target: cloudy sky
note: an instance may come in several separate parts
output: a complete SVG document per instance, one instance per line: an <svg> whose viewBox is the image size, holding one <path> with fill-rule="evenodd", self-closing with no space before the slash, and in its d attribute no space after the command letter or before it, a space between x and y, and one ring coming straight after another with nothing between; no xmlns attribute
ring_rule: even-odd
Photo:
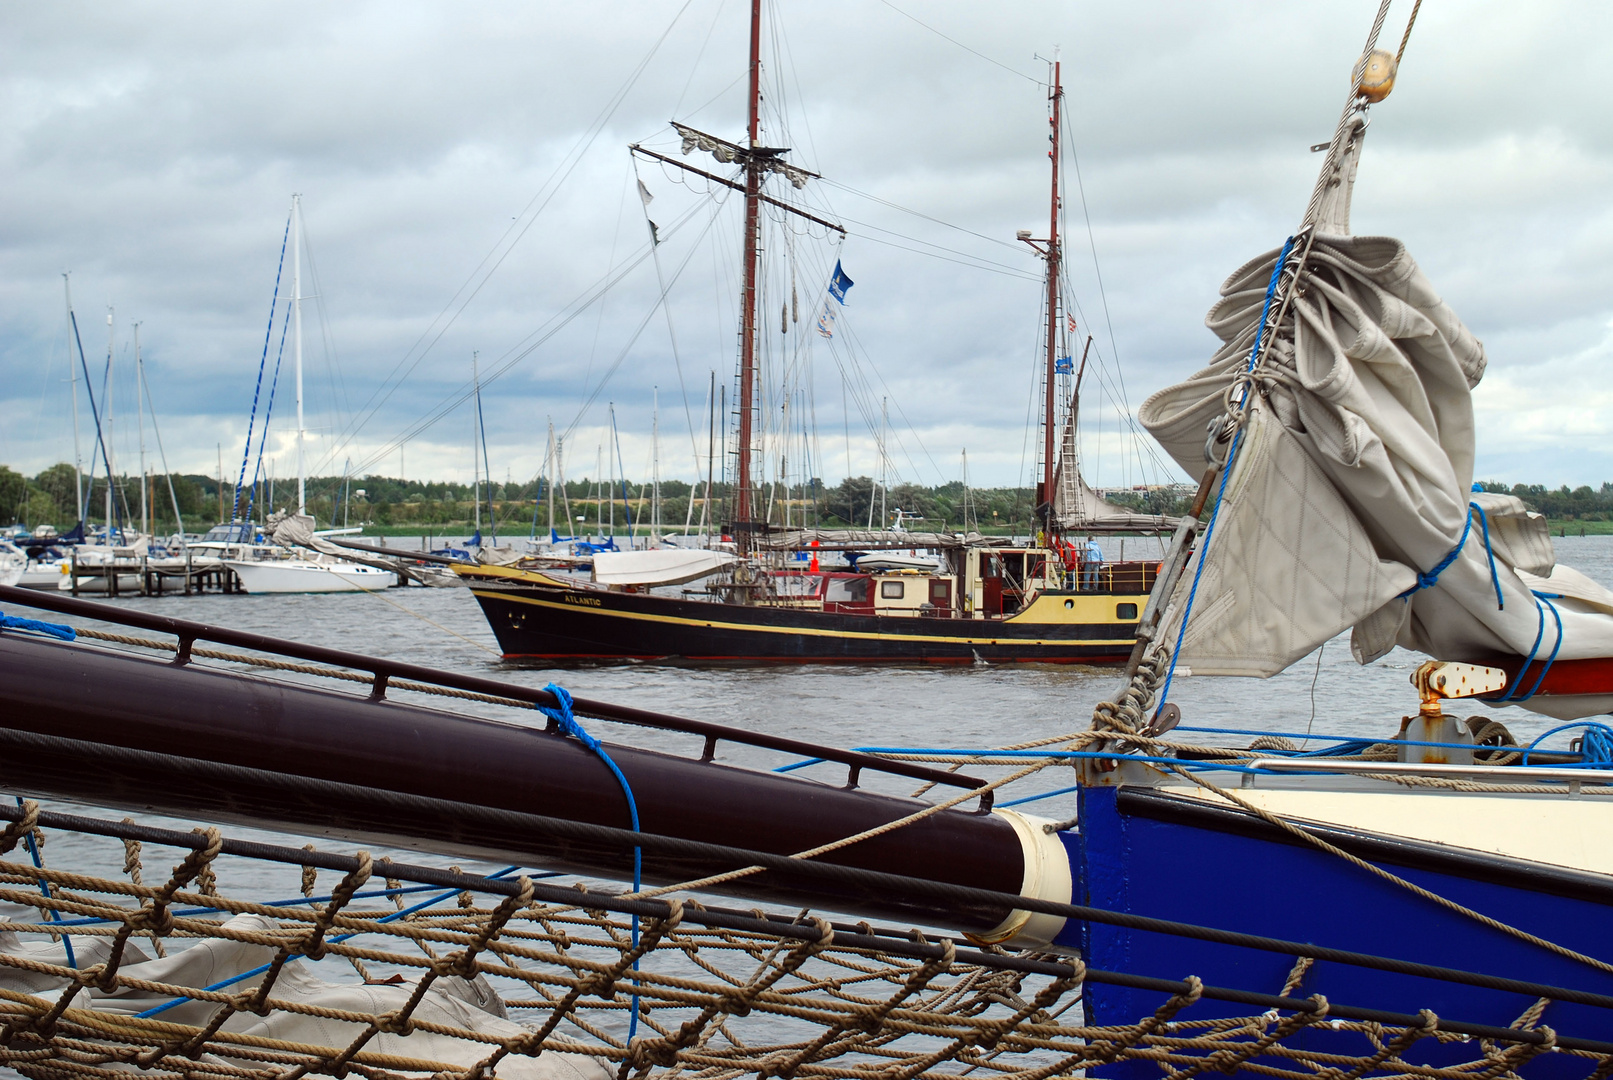
<svg viewBox="0 0 1613 1080"><path fill-rule="evenodd" d="M479 354L492 473L525 480L542 467L548 421L567 433L567 475L595 474L614 413L626 473L647 473L657 396L662 475L691 477L706 446L706 388L733 382L739 204L628 155L630 142L678 155L669 117L733 139L743 135L746 6L737 0L649 3L11 5L0 11L0 184L0 461L31 473L74 454L63 273L69 271L84 351L99 396L112 307L114 452L119 470L135 466L132 324L136 321L167 462L178 471L238 471L264 347L272 377L283 324L267 330L291 193L302 193L306 240L303 282L309 472L470 479L472 352ZM974 484L1019 483L1034 464L1025 439L1038 332L1040 263L1013 233L1046 228L1046 57L1061 55L1080 184L1068 188L1069 278L1097 365L1083 415L1086 470L1105 485L1179 478L1127 435L1127 416L1152 391L1192 372L1213 350L1202 320L1224 275L1292 230L1320 163L1306 148L1328 137L1373 10L1364 0L1294 3L768 2L765 140L823 177L792 198L847 227L846 240L768 223L768 364L794 391L769 403L769 425L789 424L791 470L875 472L882 403L888 401L892 476L928 484L958 477L965 448ZM1355 198L1355 231L1399 235L1490 351L1489 373L1477 392L1482 477L1576 485L1613 479L1613 212L1613 6L1428 0L1392 99L1375 109ZM277 476L294 471L289 345L267 443ZM832 343L810 332L837 256L855 282ZM1398 0L1384 38L1397 43L1410 0ZM802 321L778 326L793 288ZM646 216L658 222L664 243L651 251Z"/></svg>

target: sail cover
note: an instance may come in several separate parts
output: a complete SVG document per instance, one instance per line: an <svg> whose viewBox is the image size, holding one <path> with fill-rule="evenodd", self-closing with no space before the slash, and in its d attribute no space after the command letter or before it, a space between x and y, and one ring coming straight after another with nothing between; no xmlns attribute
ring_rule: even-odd
<svg viewBox="0 0 1613 1080"><path fill-rule="evenodd" d="M1476 430L1470 393L1485 372L1485 350L1432 287L1402 243L1392 238L1348 235L1349 194L1360 138L1355 131L1285 320L1267 347L1211 538L1200 546L1168 603L1164 641L1180 646L1179 663L1200 674L1273 675L1349 627L1356 660L1368 664L1399 644L1441 659L1526 667L1508 694L1534 710L1569 719L1613 709L1613 678L1587 677L1613 668L1613 593L1556 562L1545 520L1511 496L1472 492ZM1191 476L1206 471L1206 426L1227 412L1226 393L1250 357L1278 250L1246 263L1228 278L1206 322L1223 343L1204 370L1148 398L1140 420ZM1195 576L1200 579L1187 632L1180 625Z"/></svg>
<svg viewBox="0 0 1613 1080"><path fill-rule="evenodd" d="M640 551L600 552L593 555L593 580L600 584L622 586L649 586L681 584L708 576L737 559L734 555L722 551L665 548Z"/></svg>

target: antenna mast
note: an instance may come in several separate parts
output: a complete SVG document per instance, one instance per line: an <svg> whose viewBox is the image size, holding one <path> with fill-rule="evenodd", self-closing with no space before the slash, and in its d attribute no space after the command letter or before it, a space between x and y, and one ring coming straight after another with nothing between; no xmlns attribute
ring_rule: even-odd
<svg viewBox="0 0 1613 1080"><path fill-rule="evenodd" d="M305 438L303 388L303 362L300 275L300 194L293 194L292 252L293 268L292 290L297 427L296 438L297 480L297 511L299 515L306 514L304 445Z"/></svg>
<svg viewBox="0 0 1613 1080"><path fill-rule="evenodd" d="M114 542L112 534L114 515L114 496L113 492L114 474L108 451L113 442L113 406L114 324L114 310L109 305L107 314L108 336L108 353L106 373L106 389L104 426L105 436L102 448L107 467L107 485L105 505L106 519L106 544L110 547Z"/></svg>
<svg viewBox="0 0 1613 1080"><path fill-rule="evenodd" d="M139 334L140 321L133 324L133 335L136 370L136 415L139 445L139 465L141 481L140 506L141 518L140 531L143 535L149 532L148 495L148 478L144 437L144 411L141 406L144 393L145 381Z"/></svg>
<svg viewBox="0 0 1613 1080"><path fill-rule="evenodd" d="M1054 500L1055 444L1055 399L1059 305L1060 244L1058 232L1060 203L1059 184L1062 89L1060 75L1060 62L1055 58L1050 98L1052 103L1050 144L1051 176L1050 221L1046 255L1047 269L1047 323L1044 430L1043 504L1050 506Z"/></svg>
<svg viewBox="0 0 1613 1080"><path fill-rule="evenodd" d="M82 456L80 442L80 427L77 391L78 379L78 368L73 362L74 322L70 290L70 273L64 272L64 291L68 318L67 359L72 390L72 418L73 422L76 512L81 522L84 516L84 506Z"/></svg>

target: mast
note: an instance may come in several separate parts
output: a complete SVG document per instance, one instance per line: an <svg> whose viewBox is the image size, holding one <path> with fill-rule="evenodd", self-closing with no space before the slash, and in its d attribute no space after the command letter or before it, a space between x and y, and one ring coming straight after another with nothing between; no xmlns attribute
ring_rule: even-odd
<svg viewBox="0 0 1613 1080"><path fill-rule="evenodd" d="M652 464L651 531L650 535L652 543L659 545L661 520L660 511L660 497L658 422L659 411L658 402L658 385L654 389L654 402L652 414Z"/></svg>
<svg viewBox="0 0 1613 1080"><path fill-rule="evenodd" d="M881 530L888 528L888 513L886 499L888 488L888 411L888 398L882 397L882 420L880 444L881 466L880 499Z"/></svg>
<svg viewBox="0 0 1613 1080"><path fill-rule="evenodd" d="M114 334L114 309L109 306L107 315L108 335L108 353L106 373L105 415L103 453L107 468L107 487L105 503L106 521L106 542L109 547L113 544L112 532L114 516L113 487L114 470L109 453L113 440L113 398Z"/></svg>
<svg viewBox="0 0 1613 1080"><path fill-rule="evenodd" d="M1044 429L1043 503L1050 506L1054 498L1056 373L1060 258L1061 253L1058 232L1060 202L1059 195L1059 177L1062 92L1060 62L1055 58L1050 98L1052 103L1050 143L1051 175L1050 220L1046 254L1047 270L1047 320Z"/></svg>
<svg viewBox="0 0 1613 1080"><path fill-rule="evenodd" d="M548 506L548 524L551 540L558 535L555 531L554 520L554 491L555 479L558 469L555 435L552 419L548 422L548 455L549 459L547 500Z"/></svg>
<svg viewBox="0 0 1613 1080"><path fill-rule="evenodd" d="M303 362L300 275L300 194L294 194L292 208L292 260L293 264L292 297L293 310L296 412L297 510L298 514L306 514L304 446L305 436L303 386Z"/></svg>
<svg viewBox="0 0 1613 1080"><path fill-rule="evenodd" d="M143 362L139 337L139 322L134 322L133 329L137 384L137 398L136 407L139 453L139 468L141 480L140 505L140 530L143 535L149 532L148 497L147 493L148 483L144 437L144 410L140 407L144 394L144 381Z"/></svg>
<svg viewBox="0 0 1613 1080"><path fill-rule="evenodd" d="M740 555L750 554L753 538L749 527L751 520L751 470L753 451L753 420L757 374L757 283L760 216L760 194L763 170L761 156L755 153L759 143L761 0L751 0L748 111L748 146L751 151L745 158L744 282L741 309L742 319L737 481L735 512L736 541Z"/></svg>
<svg viewBox="0 0 1613 1080"><path fill-rule="evenodd" d="M709 534L708 529L711 522L707 519L711 509L715 453L717 405L716 395L715 370L710 373L710 383L708 391L708 468L705 489L705 497L702 504L701 535L706 538L709 547Z"/></svg>
<svg viewBox="0 0 1613 1080"><path fill-rule="evenodd" d="M753 470L758 454L755 424L758 414L759 351L758 328L759 308L758 285L760 242L760 206L762 202L845 235L844 227L762 192L763 181L770 172L781 175L797 190L819 175L784 161L787 148L762 146L760 140L761 0L751 0L747 143L742 145L721 139L673 120L672 124L682 139L682 151L686 156L697 148L711 153L722 164L738 164L745 174L743 182L693 167L673 157L631 143L630 152L698 175L713 183L744 193L745 210L738 401L737 461L731 519L739 552L748 555L754 548ZM726 460L726 433L723 439Z"/></svg>
<svg viewBox="0 0 1613 1080"><path fill-rule="evenodd" d="M480 540L481 510L480 496L481 492L480 481L480 413L478 352L473 350L473 389L474 399L472 441L473 473L473 491L475 534Z"/></svg>
<svg viewBox="0 0 1613 1080"><path fill-rule="evenodd" d="M473 351L473 376L476 394L476 413L481 459L481 468L488 498L488 517L490 534L494 547L498 547L497 534L497 513L493 495L490 465L488 457L485 430L485 421L480 394L479 375L476 366L478 353Z"/></svg>
<svg viewBox="0 0 1613 1080"><path fill-rule="evenodd" d="M564 435L556 437L555 448L555 468L559 490L562 512L568 523L568 533L571 528L572 517L569 505L569 496L567 492L564 471Z"/></svg>
<svg viewBox="0 0 1613 1080"><path fill-rule="evenodd" d="M72 415L74 440L75 494L75 511L81 524L85 515L79 412L77 392L78 378L78 367L74 365L72 355L73 341L71 336L68 341L68 362L72 392ZM70 284L70 273L63 272L69 335L74 334Z"/></svg>

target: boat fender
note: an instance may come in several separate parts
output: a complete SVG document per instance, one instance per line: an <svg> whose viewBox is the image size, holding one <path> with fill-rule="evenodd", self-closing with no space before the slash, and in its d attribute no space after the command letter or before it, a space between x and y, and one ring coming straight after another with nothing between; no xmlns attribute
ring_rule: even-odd
<svg viewBox="0 0 1613 1080"><path fill-rule="evenodd" d="M991 813L1009 822L1020 840L1023 854L1024 873L1020 895L1036 899L1067 903L1071 902L1073 883L1068 853L1058 833L1046 831L1043 826L1051 823L1046 819L998 808ZM1061 917L1015 909L996 927L984 933L966 935L977 944L1004 944L1024 948L1042 948L1050 945L1063 929L1066 920Z"/></svg>

